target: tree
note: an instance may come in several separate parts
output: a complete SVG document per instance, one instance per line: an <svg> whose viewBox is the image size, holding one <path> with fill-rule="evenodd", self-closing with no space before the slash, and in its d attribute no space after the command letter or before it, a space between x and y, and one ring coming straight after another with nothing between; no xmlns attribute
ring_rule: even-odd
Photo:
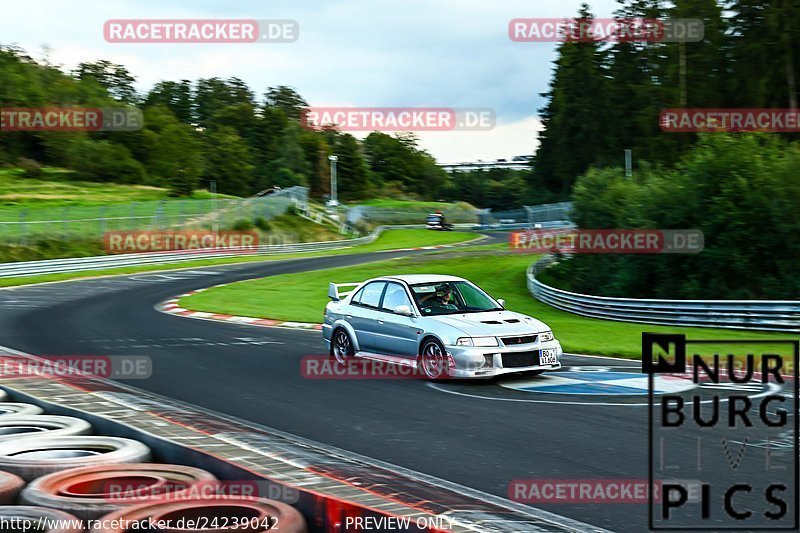
<svg viewBox="0 0 800 533"><path fill-rule="evenodd" d="M300 144L300 139L301 129L298 123L292 121L288 123L287 127L284 129L280 144L280 151L278 159L274 163L275 170L285 169L290 171L297 181L290 185L308 185L311 172L311 166Z"/></svg>
<svg viewBox="0 0 800 533"><path fill-rule="evenodd" d="M585 40L566 40L558 46L556 65L549 91L542 95L547 98L547 104L540 114L544 127L540 135L540 145L533 159L533 171L535 179L560 196L566 196L576 178L595 162L604 149L607 126L605 111L606 85L604 67L604 56L597 41L589 39ZM582 4L578 17L573 24L583 21L592 21L593 17L587 5Z"/></svg>
<svg viewBox="0 0 800 533"><path fill-rule="evenodd" d="M255 114L255 107L250 103L244 102L226 106L219 110L212 118L212 122L215 127L220 126L227 126L234 129L240 137L246 141L253 151L260 149L258 130L258 119Z"/></svg>
<svg viewBox="0 0 800 533"><path fill-rule="evenodd" d="M330 192L329 181L330 183L330 166L328 158L330 154L330 148L326 142L324 137L316 132L308 130L300 131L299 139L299 143L304 153L309 165L308 183L310 195L317 198L322 197L324 193Z"/></svg>
<svg viewBox="0 0 800 533"><path fill-rule="evenodd" d="M241 104L254 105L253 94L242 81L237 78L232 78L226 81L215 77L208 79L201 79L197 82L194 101L196 118L200 125L207 126L213 124L213 117L225 107Z"/></svg>
<svg viewBox="0 0 800 533"><path fill-rule="evenodd" d="M790 0L730 0L727 7L733 13L730 22L730 50L732 61L730 81L739 106L747 107L763 107L796 108L798 101L798 78L800 66L800 7Z"/></svg>
<svg viewBox="0 0 800 533"><path fill-rule="evenodd" d="M124 66L112 63L106 60L101 60L94 62L84 62L79 64L77 68L73 71L73 75L82 81L92 80L106 89L111 97L124 103L133 104L137 102L138 97L134 87L135 79Z"/></svg>
<svg viewBox="0 0 800 533"><path fill-rule="evenodd" d="M437 166L434 158L417 146L416 136L405 134L400 134L394 137L380 132L371 132L363 142L363 146L375 187L392 186L425 198L435 198L443 191L448 180L446 172Z"/></svg>
<svg viewBox="0 0 800 533"><path fill-rule="evenodd" d="M190 196L198 185L203 169L202 145L192 128L184 124L176 123L169 126L158 136L151 160L150 165L154 173L162 177L169 186L170 191L173 196Z"/></svg>
<svg viewBox="0 0 800 533"><path fill-rule="evenodd" d="M349 200L367 197L369 191L369 171L356 138L349 134L343 134L337 137L334 152L338 157L337 166L338 196L344 200Z"/></svg>
<svg viewBox="0 0 800 533"><path fill-rule="evenodd" d="M291 87L281 85L276 87L270 87L265 94L265 108L273 108L280 109L289 118L297 121L301 120L305 110L309 107L308 103Z"/></svg>
<svg viewBox="0 0 800 533"><path fill-rule="evenodd" d="M680 158L675 168L645 165L629 180L618 167L590 170L578 179L574 188L573 220L582 228L698 229L704 234L704 250L696 254L577 255L555 271L560 282L577 291L610 296L701 299L788 299L800 297L800 282L796 274L796 258L800 252L800 212L793 206L800 202L800 188L795 177L800 170L800 144L789 145L774 134L700 134L698 144Z"/></svg>
<svg viewBox="0 0 800 533"><path fill-rule="evenodd" d="M108 141L95 141L85 138L78 138L71 145L69 166L77 171L79 177L86 180L135 184L143 182L145 175L143 165L132 158L130 153L126 148Z"/></svg>
<svg viewBox="0 0 800 533"><path fill-rule="evenodd" d="M187 79L180 82L163 81L156 84L147 95L145 99L144 105L148 107L158 105L164 106L171 110L174 115L182 122L188 124L193 123L192 99L191 84Z"/></svg>
<svg viewBox="0 0 800 533"><path fill-rule="evenodd" d="M205 145L206 163L203 175L204 180L216 180L218 191L225 194L245 196L254 192L252 186L253 158L250 150L242 138L238 135L234 129L227 126L223 126L205 131Z"/></svg>

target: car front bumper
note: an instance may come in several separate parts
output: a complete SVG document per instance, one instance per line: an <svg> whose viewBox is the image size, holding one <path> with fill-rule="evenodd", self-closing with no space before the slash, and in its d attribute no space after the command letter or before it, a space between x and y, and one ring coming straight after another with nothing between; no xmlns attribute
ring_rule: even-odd
<svg viewBox="0 0 800 533"><path fill-rule="evenodd" d="M540 371L555 370L561 368L561 362L563 351L559 341L554 340L548 342L529 345L509 347L482 347L446 346L446 350L455 365L450 370L450 377L459 378L487 378L505 374L533 371ZM502 356L522 355L536 353L531 359L538 363L538 353L542 350L548 350L555 349L558 362L554 365L541 365L537 363L526 366L504 366L504 358L507 362L511 357L506 358ZM490 356L491 366L486 366L486 356Z"/></svg>

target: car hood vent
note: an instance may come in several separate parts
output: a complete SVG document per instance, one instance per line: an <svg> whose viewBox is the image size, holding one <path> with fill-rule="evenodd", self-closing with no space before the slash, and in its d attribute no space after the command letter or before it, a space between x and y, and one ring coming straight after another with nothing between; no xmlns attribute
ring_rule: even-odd
<svg viewBox="0 0 800 533"><path fill-rule="evenodd" d="M518 323L521 321L518 319L508 319L510 320L505 320L506 323Z"/></svg>
<svg viewBox="0 0 800 533"><path fill-rule="evenodd" d="M490 320L488 321L481 321L481 323L486 324L496 325L500 325L503 324L499 321L496 321Z"/></svg>

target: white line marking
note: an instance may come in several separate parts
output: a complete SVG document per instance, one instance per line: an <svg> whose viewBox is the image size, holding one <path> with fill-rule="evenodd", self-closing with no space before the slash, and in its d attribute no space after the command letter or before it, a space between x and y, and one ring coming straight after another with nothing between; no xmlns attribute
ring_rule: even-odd
<svg viewBox="0 0 800 533"><path fill-rule="evenodd" d="M649 403L623 403L601 402L585 402L563 401L509 398L490 397L453 391L441 388L438 384L428 382L426 385L438 391L459 396L485 400L504 401L530 403L553 404L583 406L612 406L635 407L647 407ZM769 390L763 392L759 394L748 396L754 399L775 393L781 390L780 386L772 383L768 383ZM712 399L699 402L703 404L713 403ZM719 402L727 402L728 398L723 398Z"/></svg>

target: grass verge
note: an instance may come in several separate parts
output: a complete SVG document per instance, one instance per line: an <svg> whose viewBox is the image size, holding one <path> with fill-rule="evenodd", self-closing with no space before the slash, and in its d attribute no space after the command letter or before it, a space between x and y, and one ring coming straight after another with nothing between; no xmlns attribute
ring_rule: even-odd
<svg viewBox="0 0 800 533"><path fill-rule="evenodd" d="M336 255L385 251L412 246L428 246L463 242L478 238L479 234L464 232L441 233L418 229L407 230L386 230L372 243L335 250L266 256L248 256L214 259L198 259L179 263L117 268L36 276L0 278L0 287L16 286L92 277L131 274L187 268L196 268L237 263L260 262L315 256Z"/></svg>
<svg viewBox="0 0 800 533"><path fill-rule="evenodd" d="M0 169L0 208L25 208L36 210L51 207L78 206L101 206L113 203L139 202L170 199L168 190L154 186L82 181L73 178L74 172L64 169L44 166L40 177L34 178L25 176L22 169ZM212 194L203 190L198 190L188 199L210 199ZM225 195L218 195L219 198L233 198Z"/></svg>
<svg viewBox="0 0 800 533"><path fill-rule="evenodd" d="M786 335L750 331L646 325L587 318L557 310L532 298L526 288L525 269L536 257L499 251L496 246L479 249L441 252L350 267L283 275L236 283L204 291L181 300L182 307L194 310L245 316L304 322L321 322L323 309L327 301L328 282L354 282L381 275L423 273L456 275L472 280L495 297L505 298L508 309L531 315L542 320L551 326L567 352L637 358L641 357L641 335L642 331L684 333L691 338L767 340L786 339Z"/></svg>

